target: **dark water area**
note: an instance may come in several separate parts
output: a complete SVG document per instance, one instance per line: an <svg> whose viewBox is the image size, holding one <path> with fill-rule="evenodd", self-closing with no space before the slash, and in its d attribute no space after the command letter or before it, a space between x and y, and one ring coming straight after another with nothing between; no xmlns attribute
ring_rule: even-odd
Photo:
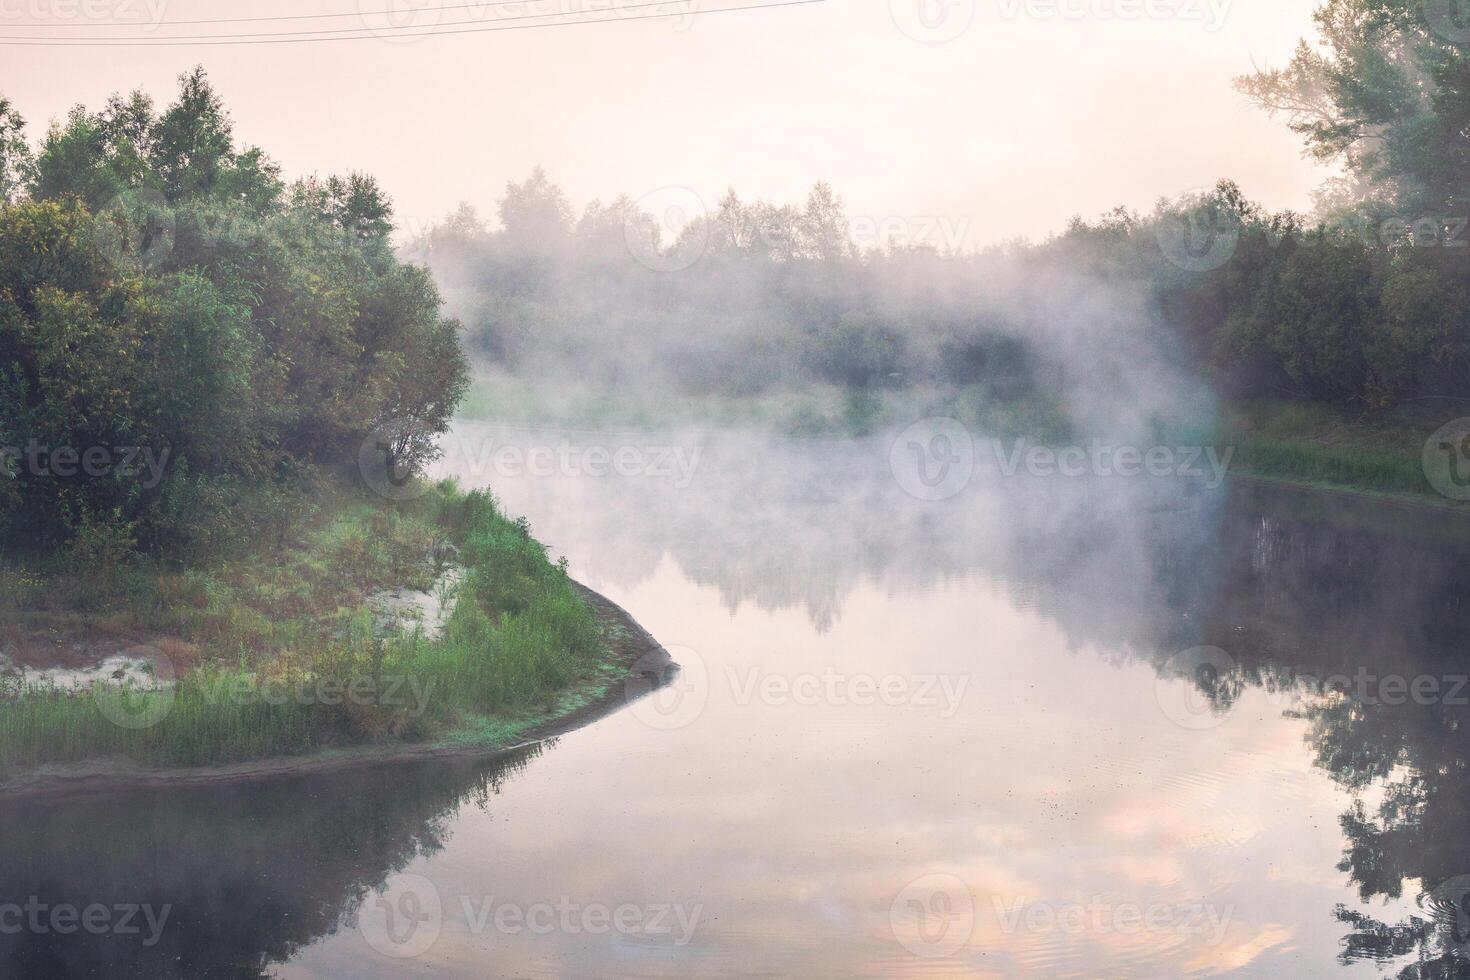
<svg viewBox="0 0 1470 980"><path fill-rule="evenodd" d="M684 668L668 686L589 726L507 760L384 767L237 786L0 805L0 975L20 977L949 976L1470 976L1470 683L1464 639L1470 580L1470 520L1448 511L1234 482L1213 488L1176 479L1048 479L980 471L960 494L928 501L907 490L881 440L769 442L730 433L552 434L462 425L442 466L468 484L486 485L588 584L630 609ZM468 447L566 445L683 450L692 468L635 475L515 471ZM93 931L52 914L93 906Z"/></svg>

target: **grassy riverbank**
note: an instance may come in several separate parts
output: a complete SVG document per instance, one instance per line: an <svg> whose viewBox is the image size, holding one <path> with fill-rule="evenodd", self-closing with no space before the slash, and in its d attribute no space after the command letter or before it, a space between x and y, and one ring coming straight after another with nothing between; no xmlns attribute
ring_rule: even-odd
<svg viewBox="0 0 1470 980"><path fill-rule="evenodd" d="M1434 490L1424 473L1422 457L1426 440L1447 417L1431 424L1400 416L1362 416L1340 413L1319 405L1283 403L1252 403L1225 409L1213 439L1219 444L1236 448L1230 471L1236 474L1324 488L1417 498L1427 502L1452 503Z"/></svg>
<svg viewBox="0 0 1470 980"><path fill-rule="evenodd" d="M487 493L463 493L445 483L410 502L390 504L337 492L299 531L245 559L185 569L141 562L104 570L79 570L61 561L8 561L0 567L0 644L12 668L85 649L145 660L153 677L110 679L87 688L35 682L36 670L8 673L0 709L0 767L6 775L44 764L118 756L145 767L204 766L311 753L347 746L449 742L507 743L520 732L578 707L623 676L610 657L610 636L561 565L554 564L523 522L507 519ZM371 608L370 597L395 587L440 593L454 604L440 631L388 623Z"/></svg>

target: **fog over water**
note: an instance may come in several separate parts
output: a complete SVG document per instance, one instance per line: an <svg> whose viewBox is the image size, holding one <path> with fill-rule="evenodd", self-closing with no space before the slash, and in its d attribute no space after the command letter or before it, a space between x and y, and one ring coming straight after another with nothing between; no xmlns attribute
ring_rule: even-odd
<svg viewBox="0 0 1470 980"><path fill-rule="evenodd" d="M1470 28L1450 0L808 0L670 4L276 0L219 12L200 0L0 3L0 572L7 587L1 670L0 977L264 980L526 977L1470 978L1470 684L1464 640L1470 593L1470 432L1465 324ZM87 451L129 446L158 467L84 469ZM28 687L44 670L76 688ZM77 658L38 668L33 648ZM379 688L408 680L412 706Z"/></svg>
<svg viewBox="0 0 1470 980"><path fill-rule="evenodd" d="M859 440L791 440L727 431L617 433L464 425L447 442L583 459L569 450L683 451L694 473L532 472L445 455L466 484L487 485L587 582L627 607L683 665L668 687L501 770L458 764L374 770L238 790L152 793L110 803L109 855L89 860L87 807L23 809L7 821L6 879L23 891L55 896L114 876L176 905L177 921L157 946L0 940L0 958L37 976L60 975L57 957L168 976L398 977L407 964L445 976L562 976L617 971L637 975L1323 976L1396 970L1419 956L1455 956L1454 915L1440 893L1420 896L1419 879L1452 871L1464 820L1445 775L1463 764L1462 707L1321 696L1302 675L1450 675L1470 542L1418 514L1229 482L1213 489L1191 479L1006 476L980 452L969 484L946 500L919 500L887 434ZM429 903L432 949L405 962L381 938ZM969 942L955 949L919 911L950 914ZM628 931L597 926L596 910L631 906ZM536 930L514 916L539 908L553 925ZM688 927L649 928L657 909ZM1199 646L1219 647L1226 660L1190 658ZM241 920L237 907L278 909Z"/></svg>

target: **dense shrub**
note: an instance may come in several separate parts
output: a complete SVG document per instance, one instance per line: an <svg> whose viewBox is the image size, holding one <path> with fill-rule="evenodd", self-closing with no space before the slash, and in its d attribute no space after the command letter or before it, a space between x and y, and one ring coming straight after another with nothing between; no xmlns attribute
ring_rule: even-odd
<svg viewBox="0 0 1470 980"><path fill-rule="evenodd" d="M391 208L372 179L360 174L283 186L276 167L257 149L236 147L228 117L201 71L183 76L179 101L159 114L143 94L114 98L96 114L79 108L49 132L31 161L24 143L10 145L25 160L9 168L27 180L0 198L0 446L8 478L0 482L1 532L22 543L48 543L91 532L99 515L115 515L148 548L222 548L265 529L309 468L349 464L369 433L386 427L398 435L399 467L424 463L464 389L466 372L454 321L441 317L438 291L424 270L399 263L390 245Z"/></svg>

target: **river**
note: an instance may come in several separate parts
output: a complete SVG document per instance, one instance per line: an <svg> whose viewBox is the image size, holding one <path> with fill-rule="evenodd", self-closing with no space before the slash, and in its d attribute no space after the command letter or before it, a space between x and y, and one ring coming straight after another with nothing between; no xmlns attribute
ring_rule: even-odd
<svg viewBox="0 0 1470 980"><path fill-rule="evenodd" d="M228 787L0 807L0 876L8 902L134 910L136 930L9 930L0 915L0 968L15 977L460 977L903 976L1062 977L1454 975L1470 961L1470 791L1466 785L1465 604L1470 588L1470 522L1444 512L1231 481L1170 477L1026 475L979 464L953 487L913 479L889 440L768 440L731 431L606 433L461 425L439 470L493 490L586 583L627 608L682 665L668 685L584 728L496 763L458 761L361 770Z"/></svg>

